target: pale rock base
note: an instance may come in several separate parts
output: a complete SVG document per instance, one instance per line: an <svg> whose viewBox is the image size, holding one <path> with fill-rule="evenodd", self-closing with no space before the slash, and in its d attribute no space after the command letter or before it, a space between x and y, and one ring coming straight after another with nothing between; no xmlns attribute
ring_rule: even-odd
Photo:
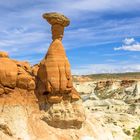
<svg viewBox="0 0 140 140"><path fill-rule="evenodd" d="M42 118L42 120L43 120L49 124L49 125L54 127L63 129L70 128L76 128L78 129L82 127L82 124L85 120L85 114L84 109L82 105L82 102L80 101L75 102L71 103L68 101L63 101L60 103L49 105L48 104L48 108L47 110L44 114Z"/></svg>

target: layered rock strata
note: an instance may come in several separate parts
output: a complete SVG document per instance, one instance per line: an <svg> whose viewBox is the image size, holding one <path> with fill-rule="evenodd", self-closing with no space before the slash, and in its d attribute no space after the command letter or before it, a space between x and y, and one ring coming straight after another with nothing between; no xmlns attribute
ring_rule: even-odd
<svg viewBox="0 0 140 140"><path fill-rule="evenodd" d="M68 26L70 22L68 18L60 14L56 13L47 13L42 16L52 25L51 31L52 29L52 38L53 40L44 59L41 61L40 66L38 72L38 76L39 80L38 85L39 93L42 94L46 94L47 100L50 103L59 103L63 100L67 99L73 101L79 100L80 98L79 94L78 93L74 88L72 82L72 77L71 73L70 66L68 59L66 56L66 55L63 44L62 45L62 40L64 32L64 27Z"/></svg>
<svg viewBox="0 0 140 140"><path fill-rule="evenodd" d="M16 90L16 88L28 90L26 91L34 91L35 87L35 77L33 76L30 64L27 62L22 62L10 59L7 53L5 52L0 52L0 95L2 96Z"/></svg>

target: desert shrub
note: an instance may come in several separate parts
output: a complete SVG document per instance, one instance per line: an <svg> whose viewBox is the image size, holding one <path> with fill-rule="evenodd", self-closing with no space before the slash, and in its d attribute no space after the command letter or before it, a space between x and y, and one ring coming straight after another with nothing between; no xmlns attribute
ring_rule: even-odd
<svg viewBox="0 0 140 140"><path fill-rule="evenodd" d="M134 130L133 140L140 140L140 125L138 128Z"/></svg>
<svg viewBox="0 0 140 140"><path fill-rule="evenodd" d="M130 134L131 136L131 134L130 130L123 129L124 133L129 136Z"/></svg>

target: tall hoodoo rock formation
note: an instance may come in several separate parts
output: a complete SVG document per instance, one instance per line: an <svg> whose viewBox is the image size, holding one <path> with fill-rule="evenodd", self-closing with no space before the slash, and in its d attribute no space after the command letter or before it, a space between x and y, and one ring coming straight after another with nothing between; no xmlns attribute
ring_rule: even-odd
<svg viewBox="0 0 140 140"><path fill-rule="evenodd" d="M63 36L64 32L64 27L68 26L70 22L68 18L63 15L56 13L45 13L43 16L43 18L47 20L52 26L51 28L52 32L52 38L53 40L51 44L45 57L41 63L40 66L38 73L38 76L41 82L41 84L39 84L45 88L41 88L40 94L46 94L47 100L50 103L58 103L62 101L64 99L68 99L72 101L79 100L80 98L79 94L78 93L74 88L72 82L72 77L70 67L70 65L63 46L62 41Z"/></svg>
<svg viewBox="0 0 140 140"><path fill-rule="evenodd" d="M46 114L43 119L44 120L49 124L55 127L65 128L68 127L76 127L80 128L82 124L85 119L85 115L82 106L79 94L75 89L73 86L70 65L67 57L62 43L62 39L64 34L64 27L68 26L70 24L70 20L68 18L61 14L55 13L45 13L44 15L43 13L43 18L47 20L49 24L53 25L52 26L51 28L52 34L52 42L45 57L41 62L39 68L37 76L38 77L37 84L37 89L39 100L42 107L42 103L44 103L47 108L47 110L45 106L46 112Z"/></svg>

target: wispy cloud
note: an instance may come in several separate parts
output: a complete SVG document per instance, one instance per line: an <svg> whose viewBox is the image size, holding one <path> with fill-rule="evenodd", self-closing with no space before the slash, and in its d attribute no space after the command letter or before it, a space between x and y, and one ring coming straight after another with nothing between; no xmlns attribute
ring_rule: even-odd
<svg viewBox="0 0 140 140"><path fill-rule="evenodd" d="M119 50L132 51L140 51L140 42L135 41L135 39L133 38L126 38L123 42L125 43L120 47L115 47L114 50Z"/></svg>
<svg viewBox="0 0 140 140"><path fill-rule="evenodd" d="M76 68L72 69L72 73L76 75L80 75L84 74L82 75L91 74L106 73L117 73L132 72L139 72L140 70L140 64L124 64L126 65L122 64L89 64L91 65L86 65Z"/></svg>
<svg viewBox="0 0 140 140"><path fill-rule="evenodd" d="M58 3L57 2L58 6L61 6L63 10L65 10L66 14L69 11L71 11L73 14L76 10L76 14L79 10L79 12L83 11L88 12L86 11L100 12L105 11L103 12L108 11L113 11L120 12L125 11L125 12L127 11L139 9L140 1L138 0L132 0L134 1L129 0L125 1L127 0L119 0L116 2L115 2L112 0L97 0L99 1L95 0L80 0L74 1L76 0L73 0L69 1L62 1ZM73 4L70 3L75 3ZM72 6L69 6L70 5Z"/></svg>
<svg viewBox="0 0 140 140"><path fill-rule="evenodd" d="M114 50L119 50L132 51L140 51L140 43L135 44L126 46L118 47L119 48L114 48Z"/></svg>

